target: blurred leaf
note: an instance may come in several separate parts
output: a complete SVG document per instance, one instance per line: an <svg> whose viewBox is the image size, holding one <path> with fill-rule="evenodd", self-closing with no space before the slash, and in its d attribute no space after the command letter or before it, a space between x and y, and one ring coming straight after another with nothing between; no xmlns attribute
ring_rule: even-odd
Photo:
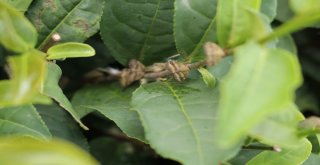
<svg viewBox="0 0 320 165"><path fill-rule="evenodd" d="M269 116L264 120L258 124L255 128L251 130L249 134L263 143L266 144L273 146L278 146L282 147L291 148L297 145L301 139L302 138L298 136L298 125L300 121L304 119L304 117L295 105L290 105L290 106L275 113Z"/></svg>
<svg viewBox="0 0 320 165"><path fill-rule="evenodd" d="M29 138L17 137L9 137L7 138L0 138L0 164L6 165L10 164L19 165L53 164L58 165L68 165L72 164L81 165L99 165L90 155L74 145L71 144L64 141L59 140L47 141L40 141Z"/></svg>
<svg viewBox="0 0 320 165"><path fill-rule="evenodd" d="M286 22L288 20L292 17L293 17L294 14L290 8L289 1L290 0L277 0L277 12L276 19L282 22Z"/></svg>
<svg viewBox="0 0 320 165"><path fill-rule="evenodd" d="M319 103L317 98L311 91L307 86L305 83L302 87L300 87L296 93L297 96L296 97L295 101L300 110L303 111L309 110L316 111L319 109Z"/></svg>
<svg viewBox="0 0 320 165"><path fill-rule="evenodd" d="M280 48L288 51L295 55L298 54L297 48L295 43L291 35L286 35L288 36L284 36L278 39L277 46L277 48Z"/></svg>
<svg viewBox="0 0 320 165"><path fill-rule="evenodd" d="M27 16L32 22L35 26L39 33L39 37L38 39L39 43L38 48L42 50L50 40L52 35L56 33L60 34L61 38L61 42L66 42L71 41L78 42L82 42L97 32L99 28L99 23L101 18L103 6L103 0L74 0L70 1L58 0L38 0L33 3L28 11Z"/></svg>
<svg viewBox="0 0 320 165"><path fill-rule="evenodd" d="M244 165L250 160L261 152L261 150L244 149L242 149L237 155L228 162L232 165Z"/></svg>
<svg viewBox="0 0 320 165"><path fill-rule="evenodd" d="M311 142L312 146L312 153L317 154L319 155L320 153L320 134L314 134L316 135L311 135L307 137L310 142Z"/></svg>
<svg viewBox="0 0 320 165"><path fill-rule="evenodd" d="M90 146L92 154L98 160L104 165L147 165L158 164L155 162L153 162L149 159L152 155L146 151L141 150L137 150L132 144L126 142L120 143L117 140L106 137L100 137L102 138L97 138L91 141L90 142Z"/></svg>
<svg viewBox="0 0 320 165"><path fill-rule="evenodd" d="M269 151L265 151L259 154L248 162L246 165L273 165L277 164L286 165L298 165L303 163L308 157L311 153L311 145L309 141L305 139L303 139L295 148L289 149L284 149L280 152Z"/></svg>
<svg viewBox="0 0 320 165"><path fill-rule="evenodd" d="M235 60L233 65L228 74L224 79L220 89L221 96L219 104L219 116L217 126L217 132L219 132L219 144L226 146L237 143L239 139L247 134L249 130L256 126L259 122L265 119L269 115L276 112L278 110L288 107L294 99L294 92L301 83L302 81L299 64L297 58L293 55L286 51L275 49L267 49L251 42L235 50Z"/></svg>
<svg viewBox="0 0 320 165"><path fill-rule="evenodd" d="M39 103L49 104L52 101L48 98L40 94L43 85L44 79L47 73L47 63L44 58L44 54L36 50L32 50L22 55L8 57L8 61L10 68L10 74L11 80L6 80L0 81L0 106L16 106L24 104Z"/></svg>
<svg viewBox="0 0 320 165"><path fill-rule="evenodd" d="M207 41L212 41L210 42L216 41L215 27L216 19L216 14L217 0L176 0L175 3L174 30L174 34L177 48L179 53L191 61L193 61L198 58L204 57L203 44Z"/></svg>
<svg viewBox="0 0 320 165"><path fill-rule="evenodd" d="M48 74L44 85L44 89L43 93L48 96L52 98L59 103L60 106L70 113L73 118L77 121L82 128L87 129L89 129L81 122L80 117L80 115L73 109L72 105L68 99L64 94L62 90L59 85L59 82L62 72L59 66L53 63L49 63L48 66Z"/></svg>
<svg viewBox="0 0 320 165"><path fill-rule="evenodd" d="M215 76L217 84L218 82L222 83L223 79L223 77L229 72L231 65L232 67L233 59L234 59L233 56L226 56L228 57L224 57L219 63L212 67L209 67L208 70L211 74Z"/></svg>
<svg viewBox="0 0 320 165"><path fill-rule="evenodd" d="M4 0L4 1L13 6L19 11L21 12L25 12L26 11L33 0Z"/></svg>
<svg viewBox="0 0 320 165"><path fill-rule="evenodd" d="M312 12L319 13L320 7L320 0L290 0L290 5L293 11L297 14L301 14L303 15L307 13Z"/></svg>
<svg viewBox="0 0 320 165"><path fill-rule="evenodd" d="M0 1L0 43L6 48L16 52L22 53L27 51L35 46L37 39L37 33L34 27L33 26L23 14L17 11L16 10L16 9L2 1Z"/></svg>
<svg viewBox="0 0 320 165"><path fill-rule="evenodd" d="M131 94L135 88L128 88L124 90L118 85L104 85L102 86L97 86L87 87L80 90L75 94L72 100L72 103L77 111L80 115L82 117L94 111L97 111L116 123L119 128L130 137L138 139L142 141L146 141L144 135L144 131L142 126L138 115L135 111L131 110L130 102L131 100Z"/></svg>
<svg viewBox="0 0 320 165"><path fill-rule="evenodd" d="M246 40L253 38L258 38L262 35L267 32L265 24L258 13L260 9L261 4L261 0L247 0L243 1L237 0L222 0L218 2L217 17L217 35L219 43L222 47L232 47L242 43ZM253 30L252 27L256 27Z"/></svg>
<svg viewBox="0 0 320 165"><path fill-rule="evenodd" d="M68 113L63 109L56 104L54 104L49 106L45 105L38 105L36 106L37 110L46 124L53 137L62 139L67 140L78 145L87 151L89 151L89 148L88 143L86 139L82 133L80 128L78 125Z"/></svg>
<svg viewBox="0 0 320 165"><path fill-rule="evenodd" d="M277 14L277 4L279 0L265 0L261 0L261 9L260 9L262 13L268 17L268 22L272 22L276 16ZM280 0L281 1L283 0Z"/></svg>
<svg viewBox="0 0 320 165"><path fill-rule="evenodd" d="M107 0L104 10L101 26L101 34L104 41L110 51L112 56L123 65L126 65L130 59L136 59L146 64L151 64L154 62L161 61L170 56L174 55L176 51L173 35L173 0L157 0L137 1L115 0Z"/></svg>
<svg viewBox="0 0 320 165"><path fill-rule="evenodd" d="M48 129L44 123L36 110L33 106L29 105L25 106L13 107L1 108L0 111L0 136L16 135L34 137L32 138L47 139L51 139L51 135Z"/></svg>
<svg viewBox="0 0 320 165"><path fill-rule="evenodd" d="M204 82L207 86L212 88L216 85L216 81L215 78L207 69L203 68L199 68L198 70L199 72L202 76L202 78Z"/></svg>
<svg viewBox="0 0 320 165"><path fill-rule="evenodd" d="M51 60L58 59L72 58L79 57L90 57L94 55L95 55L95 50L89 45L80 43L72 42L67 42L69 43L65 43L53 46L52 47L48 49L47 53L48 55L47 59Z"/></svg>
<svg viewBox="0 0 320 165"><path fill-rule="evenodd" d="M308 158L302 165L318 165L320 161L320 156L316 154L311 154Z"/></svg>
<svg viewBox="0 0 320 165"><path fill-rule="evenodd" d="M216 110L218 98L218 92L217 88L209 88L198 78L195 80L189 80L183 84L179 84L168 82L157 82L144 85L137 89L133 94L132 104L134 108L139 114L146 132L146 137L151 146L161 155L167 158L173 159L187 165L206 165L217 164L222 161L230 158L235 155L240 148L240 144L235 145L227 149L219 147L216 141L216 136L214 128L216 117Z"/></svg>
<svg viewBox="0 0 320 165"><path fill-rule="evenodd" d="M302 136L306 136L315 134L319 134L320 132L320 119L319 117L311 116L304 120L299 124L300 132L300 133Z"/></svg>

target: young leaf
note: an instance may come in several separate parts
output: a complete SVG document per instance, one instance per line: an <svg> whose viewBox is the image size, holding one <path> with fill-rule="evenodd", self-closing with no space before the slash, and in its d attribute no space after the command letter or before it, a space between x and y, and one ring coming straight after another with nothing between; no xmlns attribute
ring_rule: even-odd
<svg viewBox="0 0 320 165"><path fill-rule="evenodd" d="M319 13L320 7L320 0L311 0L305 1L307 0L290 0L290 5L292 9L296 14L301 15L306 15L304 14L312 12L316 13Z"/></svg>
<svg viewBox="0 0 320 165"><path fill-rule="evenodd" d="M26 11L33 0L4 0L4 1L13 6L19 11L21 12L25 12Z"/></svg>
<svg viewBox="0 0 320 165"><path fill-rule="evenodd" d="M24 104L38 103L42 103L46 104L52 102L49 98L42 95L39 93L41 92L45 77L47 73L47 63L44 58L45 58L43 53L35 50L32 50L22 55L16 56L12 56L8 58L8 62L10 67L10 74L11 80L6 80L0 81L0 106L18 106Z"/></svg>
<svg viewBox="0 0 320 165"><path fill-rule="evenodd" d="M260 9L263 14L267 16L268 20L268 22L272 22L276 16L277 12L277 6L278 0L261 0L261 9ZM279 0L281 1L283 0Z"/></svg>
<svg viewBox="0 0 320 165"><path fill-rule="evenodd" d="M198 70L199 72L202 76L203 81L204 81L207 86L212 88L216 85L216 81L215 78L207 69L203 68L199 68Z"/></svg>
<svg viewBox="0 0 320 165"><path fill-rule="evenodd" d="M71 115L79 124L82 128L87 129L89 129L81 122L80 117L80 115L73 109L72 105L59 86L58 83L60 79L62 72L59 66L53 63L49 63L48 66L48 74L46 80L44 84L44 88L43 93L44 94L52 98L59 103L60 106L62 107L71 114Z"/></svg>
<svg viewBox="0 0 320 165"><path fill-rule="evenodd" d="M104 10L101 26L101 34L104 41L110 51L112 56L123 65L126 65L130 59L136 59L146 64L151 64L154 62L163 60L168 57L174 55L176 51L173 35L173 0L154 0L138 1L116 0L107 0Z"/></svg>
<svg viewBox="0 0 320 165"><path fill-rule="evenodd" d="M47 59L51 60L58 59L72 58L81 57L89 57L95 55L95 50L89 45L80 43L72 42L67 42L69 43L65 43L53 46L52 47L48 49L47 54L48 54Z"/></svg>
<svg viewBox="0 0 320 165"><path fill-rule="evenodd" d="M5 138L0 138L0 164L28 165L43 164L69 165L71 164L82 165L98 165L98 162L87 153L82 150L76 146L61 140L45 141L39 141L31 138L23 137L9 137Z"/></svg>
<svg viewBox="0 0 320 165"><path fill-rule="evenodd" d="M41 49L48 43L52 35L56 33L60 34L61 38L61 42L66 42L71 41L78 42L82 42L97 32L99 28L99 23L101 18L103 6L103 0L75 0L71 1L57 0L38 0L33 3L28 11L27 16L32 22L35 26L39 33L39 37L38 39L39 43L38 48Z"/></svg>
<svg viewBox="0 0 320 165"><path fill-rule="evenodd" d="M16 135L23 136L27 136L40 139L51 139L51 135L48 129L44 123L36 110L33 106L29 105L25 106L13 107L1 108L0 111L0 123L1 127L0 132L0 136Z"/></svg>
<svg viewBox="0 0 320 165"><path fill-rule="evenodd" d="M273 165L277 164L286 165L295 165L302 164L308 157L311 153L311 146L310 142L306 139L304 139L299 142L296 147L291 149L284 149L280 152L269 151L265 151L259 154L248 162L246 165Z"/></svg>
<svg viewBox="0 0 320 165"><path fill-rule="evenodd" d="M89 151L89 147L88 143L86 139L82 133L81 129L78 125L68 113L63 109L56 104L52 104L54 105L37 105L36 108L44 122L45 122L50 132L54 138L59 138L70 141L71 142L76 144L87 151Z"/></svg>
<svg viewBox="0 0 320 165"><path fill-rule="evenodd" d="M231 158L240 148L239 144L233 146L227 149L219 147L216 140L216 132L213 126L216 120L216 111L218 96L218 92L217 88L208 88L199 78L192 80L184 84L177 84L169 82L159 82L147 84L140 87L133 94L132 104L134 108L138 113L145 129L147 139L151 146L162 156L176 160L186 165L207 165L218 164L222 161Z"/></svg>
<svg viewBox="0 0 320 165"><path fill-rule="evenodd" d="M234 63L228 74L224 79L220 89L221 93L221 97L219 103L219 116L217 125L217 129L219 133L219 142L223 145L227 146L237 143L238 139L246 135L250 129L256 126L258 122L263 120L270 114L278 110L285 108L290 105L294 98L294 93L297 87L301 84L302 80L301 72L297 58L293 55L286 51L275 49L267 49L260 46L255 43L250 42L236 49Z"/></svg>
<svg viewBox="0 0 320 165"><path fill-rule="evenodd" d="M217 35L219 43L222 47L228 47L240 44L251 37L253 33L264 33L264 24L260 18L258 14L261 4L261 0L247 0L243 1L237 0L218 0L217 17ZM253 30L252 27L256 27Z"/></svg>
<svg viewBox="0 0 320 165"><path fill-rule="evenodd" d="M298 125L300 121L304 119L304 117L295 105L290 105L290 106L273 114L269 116L252 129L249 134L256 139L257 139L263 143L266 144L273 146L278 146L288 148L292 148L296 146L296 144L298 144L301 139L298 134Z"/></svg>
<svg viewBox="0 0 320 165"><path fill-rule="evenodd" d="M176 44L178 51L183 57L193 61L198 58L204 57L203 44L208 41L216 41L215 27L216 19L216 12L217 0L176 0L175 3L174 29L174 35Z"/></svg>
<svg viewBox="0 0 320 165"><path fill-rule="evenodd" d="M26 52L27 51L35 46L37 39L37 33L34 27L33 26L23 14L17 11L16 10L16 9L2 1L0 1L0 43L5 47L10 50L20 53Z"/></svg>
<svg viewBox="0 0 320 165"><path fill-rule="evenodd" d="M296 55L298 53L296 45L294 40L291 35L286 35L288 36L284 36L278 39L278 41L276 45L277 48L280 48L288 51L291 52L291 53Z"/></svg>
<svg viewBox="0 0 320 165"><path fill-rule="evenodd" d="M116 123L119 128L130 137L138 139L142 141L146 141L144 135L144 131L139 118L137 112L131 110L130 102L131 100L131 94L135 88L128 88L124 91L119 85L105 85L101 86L97 86L87 87L80 90L75 94L72 100L72 103L78 113L83 117L89 113L95 111L97 111Z"/></svg>

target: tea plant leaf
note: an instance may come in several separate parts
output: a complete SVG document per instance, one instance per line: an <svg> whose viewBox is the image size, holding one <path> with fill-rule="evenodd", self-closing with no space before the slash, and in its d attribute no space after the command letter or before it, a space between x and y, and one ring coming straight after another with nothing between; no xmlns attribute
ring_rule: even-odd
<svg viewBox="0 0 320 165"><path fill-rule="evenodd" d="M6 80L0 81L0 106L18 106L23 104L40 103L46 104L51 103L50 99L40 94L47 71L47 63L45 60L45 54L36 50L32 50L22 55L8 57L8 61L10 69L10 74L11 80Z"/></svg>
<svg viewBox="0 0 320 165"><path fill-rule="evenodd" d="M69 43L65 43L53 46L52 47L48 49L47 54L48 54L47 59L51 60L56 59L74 58L77 57L89 57L95 55L95 51L90 45L79 43L71 42L67 42Z"/></svg>
<svg viewBox="0 0 320 165"><path fill-rule="evenodd" d="M138 112L146 133L146 137L151 146L161 155L167 158L176 160L186 165L205 165L218 164L222 161L231 158L240 148L239 144L233 146L229 148L220 148L216 141L216 133L213 126L216 121L216 110L218 98L218 92L217 88L208 88L198 77L197 80L190 80L183 84L179 84L168 82L157 82L143 85L134 92L132 102L133 108Z"/></svg>
<svg viewBox="0 0 320 165"><path fill-rule="evenodd" d="M55 33L60 34L61 38L61 42L66 42L71 41L78 42L82 42L97 32L99 28L99 23L101 18L103 7L103 0L75 0L71 1L59 0L38 0L33 3L28 11L27 16L35 26L39 33L38 43L39 42L38 48L43 49L46 43L48 43L51 37Z"/></svg>
<svg viewBox="0 0 320 165"><path fill-rule="evenodd" d="M250 42L236 49L235 56L235 60L233 65L220 88L221 94L219 105L219 116L217 125L217 129L219 133L220 144L227 146L238 142L238 139L246 135L259 121L263 120L269 115L278 110L288 107L292 102L294 98L294 93L297 87L301 84L302 80L301 72L297 58L289 52L277 49L270 49L264 48L254 43Z"/></svg>
<svg viewBox="0 0 320 165"><path fill-rule="evenodd" d="M296 14L301 15L306 15L304 14L312 12L316 13L319 13L320 7L320 0L310 0L306 1L298 0L290 0L290 5L292 9Z"/></svg>
<svg viewBox="0 0 320 165"><path fill-rule="evenodd" d="M295 165L302 164L308 157L311 153L311 149L312 147L310 143L307 139L304 139L299 142L296 147L291 149L284 149L280 152L269 151L265 151L259 154L248 162L246 165L272 165L276 164L287 165Z"/></svg>
<svg viewBox="0 0 320 165"><path fill-rule="evenodd" d="M99 163L87 153L82 150L76 146L61 140L56 139L51 141L39 141L31 138L21 137L11 137L7 138L0 138L0 164L28 165L43 164L69 165L71 164L84 165L98 165Z"/></svg>
<svg viewBox="0 0 320 165"><path fill-rule="evenodd" d="M260 9L263 14L267 16L270 23L273 21L277 14L277 6L278 0L261 0L261 9Z"/></svg>
<svg viewBox="0 0 320 165"><path fill-rule="evenodd" d="M278 146L282 147L291 148L297 145L301 139L298 134L298 123L304 119L304 117L295 105L291 105L285 109L279 111L269 116L260 123L253 129L251 130L249 134L256 139L260 140L262 143L267 144L273 146Z"/></svg>
<svg viewBox="0 0 320 165"><path fill-rule="evenodd" d="M38 113L34 107L30 105L25 105L27 106L11 107L1 108L0 111L0 136L17 135L35 137L33 138L44 139L50 139L51 135L48 129L42 120Z"/></svg>
<svg viewBox="0 0 320 165"><path fill-rule="evenodd" d="M63 109L56 104L52 104L54 105L37 105L36 108L41 117L46 124L50 132L54 138L60 138L76 144L87 151L89 151L89 147L88 143L76 121Z"/></svg>
<svg viewBox="0 0 320 165"><path fill-rule="evenodd" d="M130 109L132 109L130 105L131 98L131 94L135 88L130 88L123 90L120 86L116 85L104 85L102 86L97 86L87 87L80 90L75 94L72 100L72 103L79 114L82 118L89 113L95 111L97 111L116 123L119 128L130 137L138 139L142 141L146 141L144 135L144 131L142 126L138 114L134 111Z"/></svg>
<svg viewBox="0 0 320 165"><path fill-rule="evenodd" d="M212 41L210 42L216 41L215 27L216 19L216 12L217 0L196 0L198 1L190 0L176 0L175 3L174 29L174 35L178 51L183 57L192 61L198 58L204 58L203 45L206 41Z"/></svg>
<svg viewBox="0 0 320 165"><path fill-rule="evenodd" d="M312 153L309 157L302 165L318 165L320 161L320 156L318 154L314 154Z"/></svg>
<svg viewBox="0 0 320 165"><path fill-rule="evenodd" d="M264 30L263 28L264 26L259 17L257 13L259 12L261 4L261 0L247 0L243 1L239 0L218 0L217 15L217 37L220 45L223 47L233 46L241 43L248 39L252 36L253 32L257 34L258 33L262 34ZM252 29L253 26L256 29ZM253 31L257 30L257 33Z"/></svg>
<svg viewBox="0 0 320 165"><path fill-rule="evenodd" d="M20 53L26 52L27 51L35 46L37 41L37 34L35 29L33 26L23 14L17 11L16 10L16 9L2 1L0 1L0 43L6 48L13 51Z"/></svg>
<svg viewBox="0 0 320 165"><path fill-rule="evenodd" d="M203 68L199 68L198 70L201 75L204 82L207 86L212 88L216 85L216 81L215 78L207 69Z"/></svg>
<svg viewBox="0 0 320 165"><path fill-rule="evenodd" d="M101 26L101 34L104 41L110 51L112 56L123 65L126 65L130 59L136 59L146 64L151 64L154 62L163 60L167 57L174 55L176 51L173 35L173 0L149 0L143 1L111 0L107 0L104 10Z"/></svg>
<svg viewBox="0 0 320 165"><path fill-rule="evenodd" d="M59 66L53 63L49 63L48 66L48 74L44 85L44 89L43 94L44 94L52 98L59 103L60 106L62 107L71 114L71 115L79 124L82 128L87 129L89 129L81 122L80 117L80 115L74 110L72 105L68 99L64 94L62 90L59 86L58 83L60 79L62 72Z"/></svg>
<svg viewBox="0 0 320 165"><path fill-rule="evenodd" d="M284 36L278 39L278 41L276 45L277 48L280 48L288 51L291 52L291 53L296 55L298 53L296 45L291 35L286 35L288 36Z"/></svg>
<svg viewBox="0 0 320 165"><path fill-rule="evenodd" d="M4 0L4 1L13 6L19 11L21 12L25 12L28 8L33 0Z"/></svg>
<svg viewBox="0 0 320 165"><path fill-rule="evenodd" d="M277 12L276 19L282 22L286 22L288 20L293 17L294 13L293 12L290 8L289 3L290 0L278 0L277 5Z"/></svg>

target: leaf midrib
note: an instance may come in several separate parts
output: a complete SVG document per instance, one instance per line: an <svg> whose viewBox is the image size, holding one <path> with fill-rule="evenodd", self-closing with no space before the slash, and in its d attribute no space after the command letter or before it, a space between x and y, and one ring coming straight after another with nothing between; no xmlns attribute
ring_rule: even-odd
<svg viewBox="0 0 320 165"><path fill-rule="evenodd" d="M42 49L44 46L44 45L56 31L57 29L61 27L65 20L68 19L71 14L73 14L73 13L79 6L83 1L84 1L86 0L81 0L70 10L71 11L67 13L63 18L50 33L50 34L47 35L47 36L38 47L38 49Z"/></svg>
<svg viewBox="0 0 320 165"><path fill-rule="evenodd" d="M201 144L201 142L198 135L196 130L193 126L192 120L191 119L186 111L181 99L174 89L173 88L169 83L170 82L165 82L165 83L167 87L170 91L174 97L178 104L183 115L186 119L188 124L189 125L193 135L196 142L197 148L197 153L199 157L201 163L200 163L201 165L204 164L203 157L202 149Z"/></svg>

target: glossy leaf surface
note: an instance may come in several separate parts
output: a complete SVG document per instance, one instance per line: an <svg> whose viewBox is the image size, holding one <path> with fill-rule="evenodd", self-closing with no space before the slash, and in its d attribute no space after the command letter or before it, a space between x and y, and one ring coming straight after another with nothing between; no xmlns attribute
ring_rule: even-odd
<svg viewBox="0 0 320 165"><path fill-rule="evenodd" d="M173 0L148 0L144 1L126 0L107 0L105 6L101 27L101 34L104 41L110 51L112 56L123 65L126 65L130 59L135 59L147 64L151 64L154 62L161 61L170 56L176 54L176 50L173 35Z"/></svg>
<svg viewBox="0 0 320 165"><path fill-rule="evenodd" d="M94 55L95 55L95 51L90 45L79 43L71 42L67 42L69 43L65 43L53 46L52 47L48 49L47 54L48 54L47 59L51 60L58 59L74 58L79 57L90 57Z"/></svg>

